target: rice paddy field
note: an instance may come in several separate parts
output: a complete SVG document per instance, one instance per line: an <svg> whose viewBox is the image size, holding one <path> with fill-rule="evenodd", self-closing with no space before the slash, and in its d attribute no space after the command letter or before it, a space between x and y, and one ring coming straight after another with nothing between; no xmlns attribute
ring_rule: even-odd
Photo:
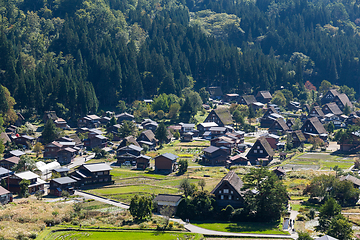
<svg viewBox="0 0 360 240"><path fill-rule="evenodd" d="M343 169L349 169L353 164L355 160L351 157L344 157L332 155L328 153L305 153L301 155L290 160L286 162L283 166L286 170L329 170L336 166L336 165Z"/></svg>

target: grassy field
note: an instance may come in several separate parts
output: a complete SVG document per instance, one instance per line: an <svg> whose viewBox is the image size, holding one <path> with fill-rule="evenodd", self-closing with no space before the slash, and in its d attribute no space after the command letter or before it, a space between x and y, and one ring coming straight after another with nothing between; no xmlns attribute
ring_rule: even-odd
<svg viewBox="0 0 360 240"><path fill-rule="evenodd" d="M177 194L181 193L178 187L184 178L188 178L190 182L195 184L197 187L200 179L206 179L206 184L204 190L210 191L215 187L222 177L223 177L227 174L228 170L223 167L196 167L187 169L189 170L183 175L179 176L174 173L167 175L154 174L150 172L144 171L132 170L128 168L114 168L111 172L115 181L115 185L112 185L94 189L87 190L87 192L123 202L125 203L129 203L134 194L143 195L157 194L162 193ZM235 171L240 175L245 174L248 170L245 168L240 168Z"/></svg>
<svg viewBox="0 0 360 240"><path fill-rule="evenodd" d="M338 166L343 169L347 169L351 167L354 163L354 159L350 157L342 157L331 155L328 153L306 153L287 161L284 165L284 169L292 169L297 170L301 169L306 170L329 170L337 165Z"/></svg>
<svg viewBox="0 0 360 240"><path fill-rule="evenodd" d="M237 223L221 222L193 222L191 223L195 225L203 228L217 231L232 232L250 233L267 234L274 234L289 235L289 233L285 231L280 230L279 228L279 224L267 223L263 223L241 222Z"/></svg>
<svg viewBox="0 0 360 240"><path fill-rule="evenodd" d="M202 236L199 234L189 233L167 232L150 232L121 231L107 232L85 231L62 231L60 232L53 232L49 234L44 238L40 239L47 240L80 240L84 239L88 240L103 239L109 239L116 240L114 239L129 240L137 240L141 239L154 240L177 240L188 239L194 240L201 239Z"/></svg>

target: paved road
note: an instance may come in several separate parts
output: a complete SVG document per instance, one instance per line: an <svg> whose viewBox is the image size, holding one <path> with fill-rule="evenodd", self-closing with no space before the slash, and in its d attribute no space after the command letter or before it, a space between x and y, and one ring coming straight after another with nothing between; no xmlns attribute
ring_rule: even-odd
<svg viewBox="0 0 360 240"><path fill-rule="evenodd" d="M94 195L82 192L83 191L75 191L75 195L78 195L84 197L86 199L93 199L97 201L112 205L118 207L126 209L130 208L128 207L130 206L116 201L105 198L104 198Z"/></svg>
<svg viewBox="0 0 360 240"><path fill-rule="evenodd" d="M178 218L170 218L170 221L177 222L183 225L184 225L185 229L186 229L191 232L196 233L211 235L226 236L250 237L259 237L280 238L286 239L290 238L297 239L297 235L296 233L296 237L292 235L287 235L265 234L259 234L241 233L237 233L223 232L210 230L195 226L195 225L185 223L185 222ZM83 197L86 199L93 199L97 201L112 205L118 207L126 209L130 208L128 207L130 206L119 202L104 198L90 194L82 192L83 191L75 191L75 195L78 195ZM161 215L157 215L161 217L163 216Z"/></svg>
<svg viewBox="0 0 360 240"><path fill-rule="evenodd" d="M84 156L80 156L74 159L74 161L67 166L69 169L74 168L81 165L85 163L85 157L87 161L95 157L95 153L92 154Z"/></svg>

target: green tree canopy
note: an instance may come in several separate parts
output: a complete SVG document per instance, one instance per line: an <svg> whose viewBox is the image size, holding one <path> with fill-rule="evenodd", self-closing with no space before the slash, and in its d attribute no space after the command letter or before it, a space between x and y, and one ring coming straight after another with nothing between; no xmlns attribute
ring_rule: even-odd
<svg viewBox="0 0 360 240"><path fill-rule="evenodd" d="M53 121L49 119L46 123L43 130L42 135L44 144L45 144L49 143L53 141L57 138L58 138L60 134L59 133L59 129L57 129Z"/></svg>

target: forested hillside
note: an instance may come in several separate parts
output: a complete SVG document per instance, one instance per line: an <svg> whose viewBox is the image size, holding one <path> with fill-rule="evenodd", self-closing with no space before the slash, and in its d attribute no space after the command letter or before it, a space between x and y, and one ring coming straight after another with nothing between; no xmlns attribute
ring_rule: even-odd
<svg viewBox="0 0 360 240"><path fill-rule="evenodd" d="M108 108L115 107L120 99L129 103L137 99L149 98L162 93L181 95L183 88L190 87L196 90L210 86L221 86L224 92L249 93L264 89L275 90L281 86L292 91L297 100L305 99L304 82L308 80L318 87L324 78L334 84L350 86L359 91L360 75L359 57L360 53L360 6L358 1L344 1L268 0L248 1L218 0L137 0L0 0L0 83L8 89L17 102L16 108L39 112L66 107L73 117L98 110L99 105Z"/></svg>

